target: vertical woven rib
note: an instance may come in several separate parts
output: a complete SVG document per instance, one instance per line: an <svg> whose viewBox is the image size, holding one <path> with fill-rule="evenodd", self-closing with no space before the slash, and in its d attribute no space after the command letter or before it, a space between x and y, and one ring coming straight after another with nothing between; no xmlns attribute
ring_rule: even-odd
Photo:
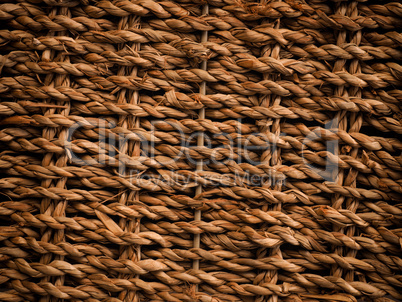
<svg viewBox="0 0 402 302"><path fill-rule="evenodd" d="M361 113L351 113L349 120L349 133L359 133L363 122L363 117ZM357 179L359 172L357 171L350 170L344 181L344 185L349 186L353 188L357 188ZM345 203L346 209L355 214L359 206L359 200L355 198L351 197L347 198ZM347 11L348 17L353 18L359 17L358 2L356 1L349 3ZM353 75L362 73L360 61L354 58L350 63L349 68L349 73ZM350 38L350 42L359 47L362 37L361 29L352 33ZM348 237L358 236L360 233L359 229L353 225L343 230ZM362 91L360 87L351 87L349 90L349 97L362 98ZM346 270L344 277L346 281L351 282L356 281L356 272L352 270ZM359 148L353 148L350 152L350 156L358 161L362 161L362 152L359 152ZM357 258L357 251L352 249L346 249L345 257ZM360 276L357 279L362 279Z"/></svg>
<svg viewBox="0 0 402 302"><path fill-rule="evenodd" d="M363 121L360 113L356 113L345 113L345 121L342 127L347 126L347 131L350 133L359 133ZM352 212L355 213L359 205L358 199L351 197L344 199L343 204L340 197L336 202L335 200L334 208L338 209L343 207ZM354 170L342 170L343 186L356 188L356 179L358 175L358 171ZM352 2L347 4L346 9L346 16L354 18L358 17L357 2ZM356 58L348 62L349 73L353 75L361 72L360 63ZM348 155L355 159L362 156L361 155L358 148L343 148L340 153L343 154ZM351 250L347 248L343 249L339 248L335 250L340 256L356 258L357 250ZM336 228L335 231L344 233L349 237L355 236L356 229L354 225L350 227L344 227ZM355 31L348 36L350 42L358 46L361 40L361 31ZM351 282L355 281L355 272L352 270L343 270L342 276L346 281ZM347 97L361 97L361 89L358 87L350 87L347 92Z"/></svg>
<svg viewBox="0 0 402 302"><path fill-rule="evenodd" d="M67 200L55 200L51 198L44 198L40 205L41 213L47 215L54 217L64 217L66 208L68 205ZM42 166L51 168L53 166L61 168L65 167L68 159L67 155L57 155L51 152L44 154L42 162ZM56 244L65 242L65 233L63 229L59 230L55 230L50 228L41 229L43 231L41 241ZM61 75L49 74L45 79L44 85L52 87L70 87L70 80L68 75ZM56 128L44 128L42 135L46 140L58 139L64 142L67 138L67 129L62 127ZM69 63L69 57L62 54L51 50L43 51L42 58L43 62L62 62ZM56 102L50 98L49 104L64 105L68 108L62 109L51 108L45 111L44 116L57 113L65 116L69 116L70 106L69 102ZM41 187L48 188L54 187L60 189L66 189L67 176L56 180L47 179L41 182ZM64 260L64 256L48 253L41 256L40 263L47 265L54 260ZM41 281L51 283L57 286L64 286L65 276L53 277L47 276ZM70 17L71 15L68 7L53 8L49 15L52 16L60 15ZM40 298L40 302L45 302L50 301L55 302L59 300L52 295L46 295ZM56 36L62 36L66 32L58 32Z"/></svg>
<svg viewBox="0 0 402 302"><path fill-rule="evenodd" d="M339 110L335 116L335 120L338 124L338 129L342 131L348 131L348 124L349 114L347 111ZM338 194L334 194L332 201L332 207L337 210L341 209L345 201L345 197ZM342 60L337 60L334 64L333 72L338 72L346 70L348 61L344 59L340 59ZM342 16L346 16L348 8L348 4L345 2L340 2L336 4L336 14ZM347 31L343 30L338 32L336 44L339 45L343 45L348 42L348 35ZM340 85L335 88L335 96L349 98L348 90L344 85ZM343 269L339 266L332 266L331 270L331 274L336 278L342 278L343 274ZM345 172L347 172L343 169L339 171L335 181L341 186L345 183ZM333 252L340 257L344 257L344 247L336 247ZM343 228L339 226L335 226L334 230L337 232L342 231ZM339 152L344 154L346 150L339 150Z"/></svg>
<svg viewBox="0 0 402 302"><path fill-rule="evenodd" d="M199 249L201 240L201 234L194 234L194 243L193 245L195 249ZM197 138L197 147L204 147L204 133L200 132ZM207 85L206 81L201 82L199 91L200 95L206 95L206 85ZM202 211L198 209L194 213L194 221L202 221ZM198 172L203 172L203 160L201 159L197 161L196 170ZM203 31L201 35L201 43L204 43L208 41L208 31ZM200 270L200 263L199 259L193 259L193 270ZM209 4L204 4L202 11L202 16L207 16L209 13ZM205 119L205 107L203 107L199 110L198 119L201 120ZM205 71L207 70L207 59L205 58L201 63L200 68ZM202 194L202 184L198 184L196 188L196 193L195 191L196 196ZM198 290L198 284L196 287L196 293Z"/></svg>
<svg viewBox="0 0 402 302"><path fill-rule="evenodd" d="M131 158L140 156L140 143L124 139L124 141L119 143L119 154L126 154ZM120 247L119 259L128 259L135 262L140 260L141 254L140 245L130 245ZM118 92L117 104L131 104L136 105L139 101L139 90L129 91L123 89ZM140 219L131 219L121 218L119 222L119 226L124 232L131 233L138 233L140 230ZM119 191L119 203L125 205L129 205L139 201L139 192L125 189ZM125 115L119 118L118 126L127 129L134 129L139 127L140 123L139 118ZM119 29L125 30L139 27L140 22L140 18L135 16L130 16L121 18L119 25ZM140 302L139 296L135 290L124 290L118 296L121 301L128 302ZM137 76L137 66L133 67L121 67L116 75L123 76ZM119 165L119 174L131 180L137 177L138 172L133 175L133 171L128 169L123 165ZM129 44L122 44L121 49L131 49L134 51L140 51L140 43L131 43ZM119 278L128 279L132 278L136 275L119 274Z"/></svg>
<svg viewBox="0 0 402 302"><path fill-rule="evenodd" d="M275 169L282 164L280 147L273 143L267 150L263 151L260 161L262 164L273 168ZM269 135L273 133L277 140L280 134L280 123L281 119L270 119L260 121L261 125L260 128L261 133ZM259 274L254 282L257 283L269 283L276 284L278 280L278 273L276 269L263 272ZM280 61L280 55L281 45L277 43L275 44L264 47L261 52L261 57L270 57L276 60ZM272 257L273 258L282 259L282 255L280 245L279 245L270 249L261 248L257 253L257 257L260 258ZM281 101L281 96L274 94L265 95L260 98L260 106L269 108L280 105ZM268 175L269 179L267 183L262 183L263 187L267 187L273 190L281 191L282 185L282 181L276 178L276 172L272 175ZM273 205L267 203L262 206L262 211L282 211L282 206L280 202ZM263 79L265 80L280 81L280 75L276 74L263 73ZM263 301L278 302L278 297L276 294L268 297L262 296L256 299L257 302ZM280 28L280 19L273 21L275 30ZM265 224L262 226L263 230L269 228L269 224ZM267 1L263 0L261 5L267 5ZM271 22L263 22L267 24Z"/></svg>

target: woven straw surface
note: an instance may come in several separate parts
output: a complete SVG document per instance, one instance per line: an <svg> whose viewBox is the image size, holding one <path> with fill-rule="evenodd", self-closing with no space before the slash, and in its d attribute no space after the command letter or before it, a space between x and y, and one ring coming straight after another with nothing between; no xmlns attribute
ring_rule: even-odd
<svg viewBox="0 0 402 302"><path fill-rule="evenodd" d="M401 150L402 6L399 2L381 1L279 0L272 1L222 0L0 0L0 301L203 301L294 301L402 301L402 165Z"/></svg>

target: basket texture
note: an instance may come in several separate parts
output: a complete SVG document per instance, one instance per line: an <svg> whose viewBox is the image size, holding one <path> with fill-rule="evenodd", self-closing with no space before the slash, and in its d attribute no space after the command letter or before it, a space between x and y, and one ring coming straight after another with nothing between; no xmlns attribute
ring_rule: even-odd
<svg viewBox="0 0 402 302"><path fill-rule="evenodd" d="M0 0L0 301L136 301L247 301L295 301L402 301L402 105L402 33L402 4L397 1L279 0L269 1L225 0Z"/></svg>

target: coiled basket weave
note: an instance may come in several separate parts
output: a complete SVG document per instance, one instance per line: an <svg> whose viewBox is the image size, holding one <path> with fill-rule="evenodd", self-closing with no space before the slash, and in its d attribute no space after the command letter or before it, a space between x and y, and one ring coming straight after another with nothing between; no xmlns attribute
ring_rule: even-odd
<svg viewBox="0 0 402 302"><path fill-rule="evenodd" d="M277 0L271 1L217 0L0 0L0 301L85 301L89 302L190 301L212 302L225 301L268 302L329 301L342 302L365 301L381 302L402 301L402 105L402 5L399 1Z"/></svg>

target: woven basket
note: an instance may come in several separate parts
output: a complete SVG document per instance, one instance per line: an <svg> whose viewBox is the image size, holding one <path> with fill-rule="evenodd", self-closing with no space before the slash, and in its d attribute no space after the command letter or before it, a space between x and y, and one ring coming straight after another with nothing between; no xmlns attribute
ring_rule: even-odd
<svg viewBox="0 0 402 302"><path fill-rule="evenodd" d="M402 113L402 33L402 3L386 1L281 0L254 2L243 0L0 0L0 301L109 301L172 301L249 301L266 302L329 301L402 301Z"/></svg>

